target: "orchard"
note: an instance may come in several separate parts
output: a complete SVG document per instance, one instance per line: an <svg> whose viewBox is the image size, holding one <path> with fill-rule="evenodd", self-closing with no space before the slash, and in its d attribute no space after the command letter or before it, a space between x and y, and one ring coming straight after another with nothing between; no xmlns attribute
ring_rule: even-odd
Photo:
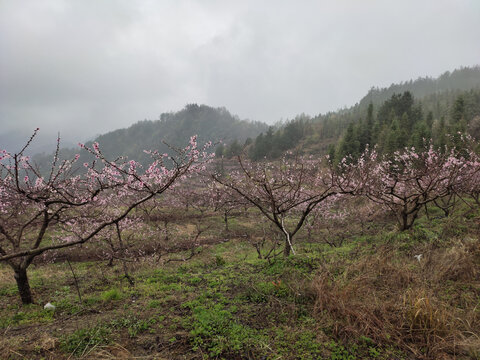
<svg viewBox="0 0 480 360"><path fill-rule="evenodd" d="M118 224L128 216L134 209L166 191L182 178L191 173L201 171L210 158L205 149L198 149L195 136L191 138L188 146L178 151L176 159L153 151L149 152L153 162L143 171L138 163L133 160L121 159L117 162L108 160L103 156L97 143L90 148L80 144L81 148L94 155L95 162L82 164L84 173L80 173L78 162L80 155L68 160L59 160L59 138L56 152L52 160L51 168L46 176L32 164L29 157L22 155L35 136L36 131L24 148L16 155L3 150L1 158L0 187L0 261L5 262L11 267L14 273L22 303L28 304L33 302L27 275L27 269L36 257L46 252L81 245L96 239L101 232L111 226L118 228ZM167 169L167 159L173 165Z"/></svg>
<svg viewBox="0 0 480 360"><path fill-rule="evenodd" d="M439 354L456 352L460 341L475 341L470 335L479 328L470 297L463 298L463 313L435 297L446 281L477 287L477 257L480 253L475 225L478 220L480 160L474 139L464 138L461 147L435 147L432 143L420 150L411 147L389 154L380 154L376 148L367 149L356 159L348 157L337 163L327 157L303 156L288 152L278 161L252 161L241 155L228 161L214 159L211 142L200 148L194 136L185 147L169 155L148 150L151 161L147 166L128 158L109 159L102 153L100 144L80 145L79 154L70 159L61 158L59 139L49 169L39 169L26 153L37 132L16 155L3 149L0 158L0 262L7 265L16 289L7 299L21 298L21 309L59 293L58 289L32 288L28 277L33 263L36 283L40 272L56 264L67 263L73 276L82 312L92 306L100 313L110 311L112 301L123 301L123 310L143 306L138 316L152 316L157 303L165 306L159 319L169 318L169 328L180 327L184 346L205 350L211 356L238 354L237 348L261 356L283 354L275 342L280 333L277 327L274 336L247 324L259 321L267 328L272 321L281 327L307 317L305 326L328 328L334 340L347 344L352 339L371 339L369 347L391 355L391 345L414 355L432 359ZM109 283L108 271L120 284L126 280L121 294L115 289L102 292L102 303L90 294L98 282ZM79 346L85 355L91 341L110 343L114 332L108 329L110 338L89 337L85 345L75 343L74 335L61 341L75 355ZM131 336L142 328L154 331L153 322L128 330ZM268 316L268 321L250 311L260 306ZM325 347L309 348L309 354L322 355ZM108 324L115 329L127 320L123 317ZM68 319L61 306L55 316ZM442 313L431 308L430 300L439 305ZM176 344L172 337L162 340L153 341ZM83 262L88 263L89 270L81 270ZM309 344L317 344L319 340L312 337ZM178 322L185 315L190 321ZM262 345L269 341L270 350Z"/></svg>

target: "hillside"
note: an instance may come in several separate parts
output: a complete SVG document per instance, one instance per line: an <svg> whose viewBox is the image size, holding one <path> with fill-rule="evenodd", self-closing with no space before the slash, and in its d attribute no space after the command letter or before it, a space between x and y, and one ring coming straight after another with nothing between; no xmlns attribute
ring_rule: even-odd
<svg viewBox="0 0 480 360"><path fill-rule="evenodd" d="M357 205L351 216L310 236L305 232L298 244L296 257L265 259L271 241L260 242L266 231L261 216L253 210L232 220L229 233L224 230L220 214L206 212L201 219L202 233L196 248L175 254L161 246L192 246L196 219L193 212L178 209L171 212L169 227L176 241L171 243L141 234L128 243L133 246L128 267L135 284L131 287L124 277L121 260L115 259L111 265L105 255L106 243L98 242L95 246L66 252L72 268L64 261L38 263L31 271L31 279L38 302L27 307L18 303L18 294L9 268L0 263L0 329L4 335L0 339L0 353L11 354L11 359L31 358L60 359L107 359L140 357L146 359L384 359L478 359L479 328L478 296L480 289L479 213L464 206L452 217L438 219L441 212L437 207L430 209L436 220L430 222L424 215L410 233L396 233L391 220L381 214L366 220L358 217L366 207ZM152 249L160 244L163 255L140 256L138 249ZM57 306L55 311L44 310L43 305L48 301ZM249 233L249 242L241 236Z"/></svg>
<svg viewBox="0 0 480 360"><path fill-rule="evenodd" d="M300 153L321 154L330 153L338 158L350 154L357 154L364 150L366 144L377 144L386 151L394 150L406 146L416 146L425 138L432 139L439 145L444 144L448 133L471 131L472 120L480 114L480 65L446 72L437 78L426 77L391 85L387 88L373 88L359 102L350 108L311 117L303 114L289 121L270 127L258 121L241 120L223 108L214 108L204 105L190 104L178 112L163 113L158 120L143 120L127 128L115 130L97 137L95 141L99 142L104 153L109 158L126 156L143 162L147 161L144 149L157 149L161 152L172 152L166 143L173 146L183 146L191 135L197 134L200 143L220 140L227 145L216 149L217 155L231 157L245 150L252 159L277 158L286 151L294 149ZM62 149L62 157L72 157L78 149ZM35 157L40 164L45 164L49 157L44 155ZM457 115L453 114L457 105Z"/></svg>
<svg viewBox="0 0 480 360"><path fill-rule="evenodd" d="M393 150L406 146L416 146L424 138L433 140L439 145L443 144L448 133L471 131L472 122L475 117L480 115L480 66L467 67L451 72L447 72L436 78L423 78L398 84L393 84L387 88L373 88L355 105L349 108L312 117L300 116L286 123L278 129L271 128L265 133L258 136L248 150L251 159L275 158L281 155L284 151L294 149L300 153L321 154L330 153L338 158L350 154L357 154L364 150L366 144L374 145L378 144L386 150ZM400 142L395 140L401 138ZM386 143L389 138L390 143Z"/></svg>
<svg viewBox="0 0 480 360"><path fill-rule="evenodd" d="M111 159L121 156L126 156L144 163L148 156L142 150L157 149L160 153L172 151L169 146L178 147L184 146L192 135L198 135L199 144L209 141L217 142L221 141L230 143L236 140L242 143L249 138L253 138L266 129L267 125L260 122L241 120L223 108L213 108L205 105L189 104L178 112L166 113L161 114L159 120L148 120L140 121L127 128L115 130L99 136L93 140L99 143L104 154ZM78 149L61 149L62 156L66 158L74 156ZM50 155L36 155L36 161L43 164L49 159ZM92 145L89 141L86 145Z"/></svg>
<svg viewBox="0 0 480 360"><path fill-rule="evenodd" d="M360 109L367 109L369 104L379 105L386 101L393 95L403 93L407 91L411 93L416 98L420 99L435 94L446 92L465 91L480 86L480 66L462 67L451 72L447 71L437 78L427 77L411 80L397 84L393 84L386 88L381 88L375 87L370 90L367 95L362 98L358 104Z"/></svg>

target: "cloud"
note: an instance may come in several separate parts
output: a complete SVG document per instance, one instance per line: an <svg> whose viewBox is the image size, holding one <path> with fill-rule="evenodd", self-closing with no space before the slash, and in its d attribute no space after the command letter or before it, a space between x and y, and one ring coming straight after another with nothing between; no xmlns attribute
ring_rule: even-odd
<svg viewBox="0 0 480 360"><path fill-rule="evenodd" d="M60 131L68 138L81 140L99 133L126 126L140 119L157 117L161 112L178 110L188 103L195 102L226 107L243 118L272 122L301 113L315 114L354 104L373 86L387 86L391 83L427 75L436 75L463 65L474 65L480 58L480 4L476 1L367 1L246 1L124 1L64 0L27 1L3 0L0 8L0 133L38 127L53 132Z"/></svg>

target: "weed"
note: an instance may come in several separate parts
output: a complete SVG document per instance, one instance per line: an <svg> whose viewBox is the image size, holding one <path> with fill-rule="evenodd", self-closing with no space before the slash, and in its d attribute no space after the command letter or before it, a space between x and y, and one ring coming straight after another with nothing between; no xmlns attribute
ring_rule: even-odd
<svg viewBox="0 0 480 360"><path fill-rule="evenodd" d="M202 278L198 277L194 276L196 277L192 277L187 280L187 282L191 285L195 285L201 282L202 280Z"/></svg>
<svg viewBox="0 0 480 360"><path fill-rule="evenodd" d="M17 294L18 292L17 286L13 285L15 286L12 286L0 288L0 296L12 296Z"/></svg>
<svg viewBox="0 0 480 360"><path fill-rule="evenodd" d="M60 338L60 346L63 351L67 353L73 354L78 356L82 356L87 353L88 350L99 345L104 344L108 344L110 341L111 333L111 329L105 326L98 325L94 327L87 329L80 329L69 335L65 335Z"/></svg>
<svg viewBox="0 0 480 360"><path fill-rule="evenodd" d="M404 300L406 308L406 320L409 325L411 333L416 335L424 336L426 341L430 343L430 337L435 338L445 335L448 325L447 313L443 308L435 305L427 294L415 294L411 292L406 295Z"/></svg>
<svg viewBox="0 0 480 360"><path fill-rule="evenodd" d="M217 267L221 267L225 265L226 264L226 260L221 256L220 255L216 255L215 260L215 264Z"/></svg>
<svg viewBox="0 0 480 360"><path fill-rule="evenodd" d="M355 360L356 356L352 353L350 351L346 350L344 346L339 344L334 341L328 343L327 346L331 352L329 359L332 360Z"/></svg>
<svg viewBox="0 0 480 360"><path fill-rule="evenodd" d="M157 308L163 305L164 303L163 301L156 299L154 299L149 301L148 306L150 308Z"/></svg>
<svg viewBox="0 0 480 360"><path fill-rule="evenodd" d="M325 345L318 338L318 333L307 329L303 329L300 331L292 331L292 329L280 327L277 327L271 330L273 330L275 334L274 343L274 347L278 349L279 355L289 358L292 354L296 354L297 358L308 360L323 358Z"/></svg>
<svg viewBox="0 0 480 360"><path fill-rule="evenodd" d="M260 282L248 288L243 298L250 302L257 303L267 302L270 297L287 298L290 294L290 290L282 280L275 280L267 282Z"/></svg>
<svg viewBox="0 0 480 360"><path fill-rule="evenodd" d="M432 266L430 270L434 275L434 279L439 282L452 281L468 281L476 278L479 271L477 265L480 259L480 243L477 241L473 241L464 241L461 243L456 243L449 249L442 254L438 254L435 258L431 259Z"/></svg>
<svg viewBox="0 0 480 360"><path fill-rule="evenodd" d="M417 223L413 228L413 238L414 238L416 242L431 242L435 241L439 239L438 233L421 223Z"/></svg>
<svg viewBox="0 0 480 360"><path fill-rule="evenodd" d="M130 337L133 338L137 336L140 333L150 329L152 325L154 325L158 321L154 318L147 320L138 319L132 315L127 315L127 316L114 320L110 322L110 326L117 328L126 328Z"/></svg>
<svg viewBox="0 0 480 360"><path fill-rule="evenodd" d="M226 309L222 304L217 304L210 307L201 306L197 306L192 309L192 322L186 326L190 329L190 333L194 350L201 348L207 350L210 357L216 357L223 354L238 354L249 350L252 344L252 340L256 338L256 331L235 321L232 313L232 309Z"/></svg>
<svg viewBox="0 0 480 360"><path fill-rule="evenodd" d="M99 303L102 299L100 297L96 296L90 296L83 299L86 306L90 306Z"/></svg>
<svg viewBox="0 0 480 360"><path fill-rule="evenodd" d="M22 311L17 312L10 317L0 318L0 328L4 328L13 325L20 325L32 323L47 323L53 321L55 314L54 312L40 308L36 305L32 305L27 306L23 306Z"/></svg>
<svg viewBox="0 0 480 360"><path fill-rule="evenodd" d="M78 312L81 311L82 307L78 304L77 303L73 303L70 299L66 298L63 298L55 303L57 312L60 312L68 314L73 314Z"/></svg>
<svg viewBox="0 0 480 360"><path fill-rule="evenodd" d="M118 289L114 288L103 292L101 295L101 299L105 302L109 302L122 299L123 295Z"/></svg>

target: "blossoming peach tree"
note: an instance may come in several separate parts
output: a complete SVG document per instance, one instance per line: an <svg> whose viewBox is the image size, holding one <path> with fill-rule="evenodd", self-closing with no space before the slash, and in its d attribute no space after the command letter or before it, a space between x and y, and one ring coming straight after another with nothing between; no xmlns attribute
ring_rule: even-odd
<svg viewBox="0 0 480 360"><path fill-rule="evenodd" d="M223 186L225 190L230 193L230 199L241 198L255 208L283 234L285 242L284 255L288 256L291 252L295 255L293 238L303 226L307 218L315 208L337 193L335 175L328 167L324 167L318 159L295 156L289 154L277 162L265 162L255 163L238 157L238 170L232 172L228 175L217 174L213 175L214 180Z"/></svg>
<svg viewBox="0 0 480 360"><path fill-rule="evenodd" d="M411 229L421 209L428 204L455 192L461 184L479 171L478 157L475 153L467 149L437 149L431 144L426 150L418 151L413 148L406 148L402 151L397 151L390 157L381 157L374 149L365 151L358 161L350 163L344 161L341 165L344 178L356 179L352 182L358 184L356 188L351 190L353 194L366 196L370 200L387 208L396 216L400 231Z"/></svg>
<svg viewBox="0 0 480 360"><path fill-rule="evenodd" d="M22 303L27 304L32 303L33 299L26 270L36 257L45 253L86 243L96 239L101 231L111 226L116 226L136 208L163 193L181 178L204 168L213 155L207 153L207 148L212 144L206 144L202 149L197 146L196 137L191 137L189 145L182 149L176 149L174 157L154 151L147 151L151 158L150 165L144 168L136 161L123 158L110 161L102 153L97 142L90 147L80 144L81 148L94 156L95 160L89 163L79 164L80 155L76 155L73 159L60 160L58 138L57 149L52 160L51 166L47 172L41 171L24 152L33 140L38 130L37 128L31 138L17 155L0 149L0 262L6 263L12 268Z"/></svg>

